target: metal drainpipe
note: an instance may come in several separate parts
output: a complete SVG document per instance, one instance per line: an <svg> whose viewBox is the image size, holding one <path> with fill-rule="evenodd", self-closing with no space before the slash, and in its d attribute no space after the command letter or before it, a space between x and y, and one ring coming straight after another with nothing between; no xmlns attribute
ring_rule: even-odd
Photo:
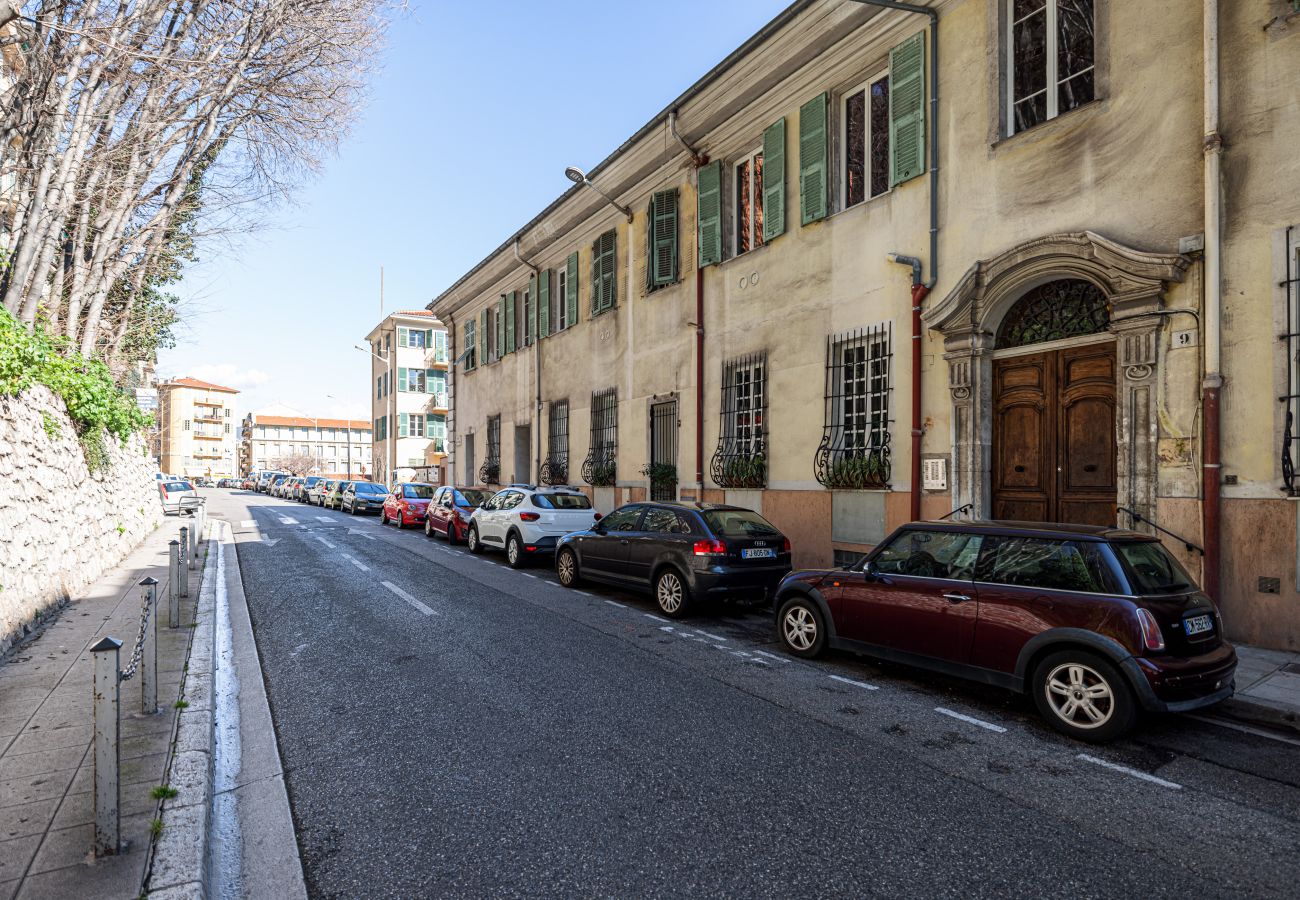
<svg viewBox="0 0 1300 900"><path fill-rule="evenodd" d="M1222 140L1219 131L1219 25L1218 0L1204 0L1203 43L1204 190L1205 272L1205 375L1203 383L1204 438L1202 478L1202 519L1204 551L1202 581L1205 592L1219 603L1221 562L1220 547L1221 483L1220 430L1220 391L1222 384L1220 352L1221 295L1221 170Z"/></svg>
<svg viewBox="0 0 1300 900"><path fill-rule="evenodd" d="M542 390L541 335L534 335L534 349L536 405L534 416L535 448L535 456L534 475L540 483L541 453L542 437L541 432ZM513 245L514 255L518 261L533 271L538 287L536 295L531 298L535 310L539 302L541 274L540 268L523 258L519 251L519 240L517 237ZM541 319L535 313L534 319Z"/></svg>
<svg viewBox="0 0 1300 900"><path fill-rule="evenodd" d="M703 458L704 454L703 431L705 334L704 329L704 274L697 258L696 265L696 320L695 433L696 469L695 484L697 501L703 501L704 481ZM710 162L709 156L691 145L677 130L678 113L673 109L667 118L670 133L690 155L692 164L697 173L697 190L698 186L698 170Z"/></svg>
<svg viewBox="0 0 1300 900"><path fill-rule="evenodd" d="M911 415L912 425L911 434L910 475L911 481L910 504L910 519L917 522L921 517L921 440L923 436L921 390L922 375L921 366L921 346L923 335L921 314L922 302L930 290L921 280L922 263L918 258L892 253L888 255L889 261L910 266L912 271L912 310Z"/></svg>

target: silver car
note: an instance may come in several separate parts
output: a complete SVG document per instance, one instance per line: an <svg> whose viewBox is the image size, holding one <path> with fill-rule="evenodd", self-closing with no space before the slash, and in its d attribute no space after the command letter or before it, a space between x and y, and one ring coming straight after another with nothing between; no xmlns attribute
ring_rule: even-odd
<svg viewBox="0 0 1300 900"><path fill-rule="evenodd" d="M197 491L189 481L175 480L161 480L157 482L164 513L168 515L179 514L182 510L183 506L187 507L200 499Z"/></svg>

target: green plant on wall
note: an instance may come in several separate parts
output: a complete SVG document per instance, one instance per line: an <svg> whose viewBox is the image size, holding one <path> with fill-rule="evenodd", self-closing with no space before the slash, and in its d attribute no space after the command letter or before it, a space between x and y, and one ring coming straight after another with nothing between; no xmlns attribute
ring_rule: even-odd
<svg viewBox="0 0 1300 900"><path fill-rule="evenodd" d="M611 460L595 462L591 465L589 483L594 486L614 486L616 479L616 464Z"/></svg>
<svg viewBox="0 0 1300 900"><path fill-rule="evenodd" d="M724 486L735 488L759 488L764 486L766 482L766 463L764 454L758 454L751 456L738 456L729 458L724 462L722 467Z"/></svg>
<svg viewBox="0 0 1300 900"><path fill-rule="evenodd" d="M664 463L645 464L640 471L655 486L677 485L677 471L675 465Z"/></svg>
<svg viewBox="0 0 1300 900"><path fill-rule="evenodd" d="M53 440L58 439L62 433L62 427L59 421L47 411L42 410L41 414L43 429L47 437Z"/></svg>
<svg viewBox="0 0 1300 900"><path fill-rule="evenodd" d="M889 475L889 467L883 456L873 453L863 455L842 456L831 463L826 480L827 486L840 489L867 488L884 487Z"/></svg>

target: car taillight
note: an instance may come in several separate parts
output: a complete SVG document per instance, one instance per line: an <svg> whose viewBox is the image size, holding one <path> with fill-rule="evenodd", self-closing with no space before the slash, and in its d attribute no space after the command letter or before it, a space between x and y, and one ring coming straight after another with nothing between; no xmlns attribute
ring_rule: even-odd
<svg viewBox="0 0 1300 900"><path fill-rule="evenodd" d="M1146 649L1157 652L1165 650L1166 645L1155 617L1146 608L1139 608L1136 613L1141 626L1144 644Z"/></svg>
<svg viewBox="0 0 1300 900"><path fill-rule="evenodd" d="M593 521L598 521L602 518L602 514L601 514L597 511L594 515Z"/></svg>
<svg viewBox="0 0 1300 900"><path fill-rule="evenodd" d="M699 540L694 543L693 549L694 555L699 556L725 555L727 551L726 545L722 541L716 540Z"/></svg>
<svg viewBox="0 0 1300 900"><path fill-rule="evenodd" d="M792 546L790 541L788 537L783 537L783 544L782 548L783 552L788 554L792 552Z"/></svg>
<svg viewBox="0 0 1300 900"><path fill-rule="evenodd" d="M532 522L540 519L540 514L531 512L521 512L519 515L521 520L527 522Z"/></svg>

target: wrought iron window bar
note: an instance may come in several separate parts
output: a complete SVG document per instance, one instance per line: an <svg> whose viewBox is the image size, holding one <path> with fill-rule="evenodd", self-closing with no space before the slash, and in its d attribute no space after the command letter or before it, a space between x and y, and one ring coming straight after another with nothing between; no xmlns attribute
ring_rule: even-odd
<svg viewBox="0 0 1300 900"><path fill-rule="evenodd" d="M582 478L591 486L614 486L616 479L617 426L617 389L609 389L593 393L591 403L591 433L590 448L582 467Z"/></svg>
<svg viewBox="0 0 1300 900"><path fill-rule="evenodd" d="M499 414L489 418L487 424L487 443L485 460L479 470L479 478L481 483L488 484L500 484L500 440L501 420Z"/></svg>
<svg viewBox="0 0 1300 900"><path fill-rule="evenodd" d="M825 423L822 437L814 458L814 473L819 483L830 489L883 489L888 487L891 471L889 419L892 353L892 325L884 324L828 337L826 353Z"/></svg>
<svg viewBox="0 0 1300 900"><path fill-rule="evenodd" d="M678 477L676 466L677 403L673 400L651 404L650 412L651 455L649 465L643 467L642 472L649 479L650 500L674 500L676 495Z"/></svg>
<svg viewBox="0 0 1300 900"><path fill-rule="evenodd" d="M569 406L567 400L552 402L550 406L548 429L548 452L539 474L542 483L550 485L562 485L568 483L569 423Z"/></svg>
<svg viewBox="0 0 1300 900"><path fill-rule="evenodd" d="M767 361L765 352L758 352L727 361L723 367L721 418L718 445L711 459L710 468L713 482L723 488L763 488L767 482Z"/></svg>
<svg viewBox="0 0 1300 900"><path fill-rule="evenodd" d="M1285 394L1278 398L1284 405L1284 423L1281 451L1281 465L1284 489L1289 496L1299 496L1300 492L1296 482L1295 450L1297 418L1300 414L1300 384L1297 380L1297 367L1300 362L1300 242L1293 239L1294 227L1288 227L1285 235L1286 267L1285 280L1282 284L1286 291L1286 332L1279 337L1285 344L1286 370Z"/></svg>

